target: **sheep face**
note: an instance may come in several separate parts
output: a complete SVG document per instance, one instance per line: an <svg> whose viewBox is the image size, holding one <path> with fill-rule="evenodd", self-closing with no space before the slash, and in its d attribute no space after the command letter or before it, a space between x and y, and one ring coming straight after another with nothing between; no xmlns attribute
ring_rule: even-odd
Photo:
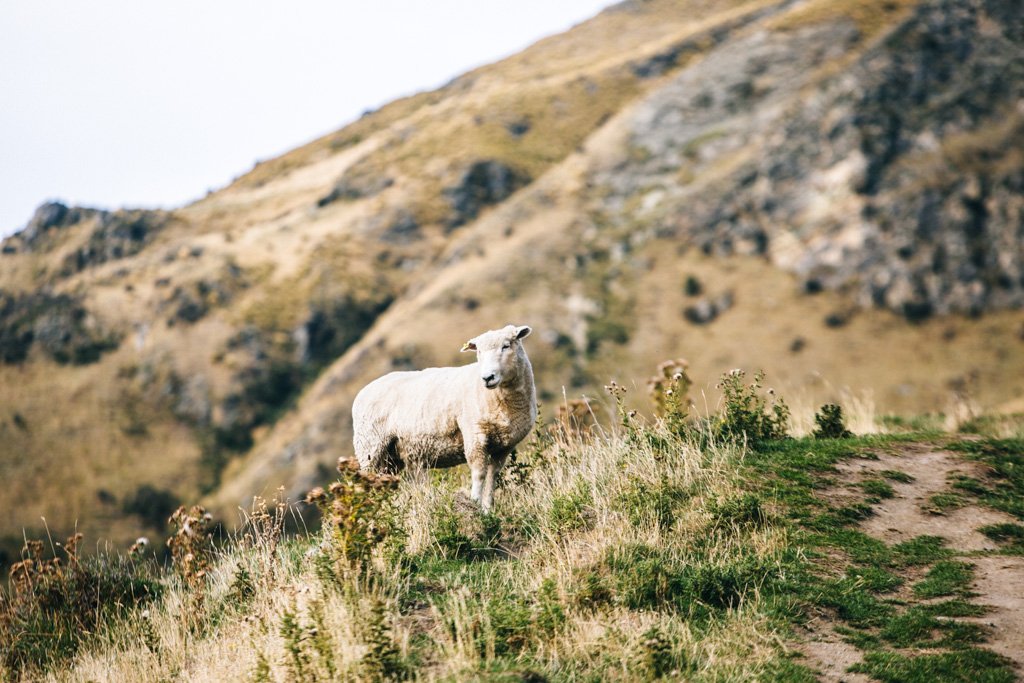
<svg viewBox="0 0 1024 683"><path fill-rule="evenodd" d="M509 325L503 328L486 332L470 340L462 347L462 351L475 351L481 380L488 389L494 389L504 384L512 384L518 380L520 371L524 364L525 353L521 341L533 331L527 326Z"/></svg>

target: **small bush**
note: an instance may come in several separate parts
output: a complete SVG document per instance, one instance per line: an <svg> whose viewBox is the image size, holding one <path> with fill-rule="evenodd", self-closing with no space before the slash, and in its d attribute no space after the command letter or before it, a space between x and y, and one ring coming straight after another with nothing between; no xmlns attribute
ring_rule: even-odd
<svg viewBox="0 0 1024 683"><path fill-rule="evenodd" d="M651 628L643 634L638 654L637 670L644 672L645 676L650 679L660 679L681 668L677 664L677 659L674 655L671 640L656 626Z"/></svg>
<svg viewBox="0 0 1024 683"><path fill-rule="evenodd" d="M42 541L26 541L21 560L10 568L10 592L0 591L0 662L3 672L13 673L15 680L28 673L67 664L83 644L98 637L115 624L128 617L135 608L160 596L161 587L154 577L150 563L130 559L101 556L80 559L77 550L82 535L76 534L57 547L63 557L44 558Z"/></svg>
<svg viewBox="0 0 1024 683"><path fill-rule="evenodd" d="M206 598L208 572L213 558L213 518L203 507L196 505L187 510L183 506L178 508L168 521L173 533L166 543L170 550L173 570L180 577L188 591L186 597L187 603L181 614L182 623L193 633L201 633L211 625Z"/></svg>
<svg viewBox="0 0 1024 683"><path fill-rule="evenodd" d="M757 495L748 493L737 497L729 498L708 506L712 516L712 528L717 530L735 528L741 529L762 528L769 522L770 518Z"/></svg>
<svg viewBox="0 0 1024 683"><path fill-rule="evenodd" d="M688 362L682 359L663 361L658 367L655 375L647 381L648 391L655 405L656 414L664 420L669 431L674 434L682 434L691 403L688 394L692 381L687 373Z"/></svg>
<svg viewBox="0 0 1024 683"><path fill-rule="evenodd" d="M306 495L306 503L316 505L322 514L332 547L332 553L336 570L342 575L350 570L361 571L365 569L373 550L382 544L394 531L396 524L395 514L392 502L400 480L395 475L362 472L354 459L341 458L338 462L339 479L330 485L327 492L318 486Z"/></svg>
<svg viewBox="0 0 1024 683"><path fill-rule="evenodd" d="M453 509L441 509L433 517L431 529L435 542L437 551L444 559L469 558L476 554L476 547L472 538L464 532L458 515Z"/></svg>
<svg viewBox="0 0 1024 683"><path fill-rule="evenodd" d="M764 372L758 372L750 385L744 384L745 373L741 370L735 370L723 375L718 387L722 389L724 409L712 422L713 434L718 437L729 440L744 439L755 448L765 442L787 438L788 407L781 398L776 398L771 388L767 392L771 398L771 402L759 394L764 378Z"/></svg>
<svg viewBox="0 0 1024 683"><path fill-rule="evenodd" d="M841 406L834 404L824 404L815 416L816 427L812 434L815 439L824 439L847 438L854 436L846 427L844 423Z"/></svg>
<svg viewBox="0 0 1024 683"><path fill-rule="evenodd" d="M624 513L635 528L650 525L657 525L664 529L671 528L675 522L675 507L687 497L687 492L663 477L657 484L635 479L630 479L624 491L617 496L614 502L614 508Z"/></svg>
<svg viewBox="0 0 1024 683"><path fill-rule="evenodd" d="M364 680L377 681L397 680L405 677L406 668L399 651L394 642L391 626L384 602L379 599L373 599L364 629L364 639L367 645L367 650L362 659L360 668ZM331 675L327 680L336 680L332 668Z"/></svg>
<svg viewBox="0 0 1024 683"><path fill-rule="evenodd" d="M284 610L279 631L282 638L287 656L285 663L289 674L289 680L305 683L338 680L338 671L334 659L334 647L330 631L327 627L324 609L324 603L320 600L314 600L309 603L308 611L309 623L304 623L295 604Z"/></svg>
<svg viewBox="0 0 1024 683"><path fill-rule="evenodd" d="M628 327L620 322L607 316L601 317L588 317L587 340L586 352L588 356L595 356L604 342L610 342L622 346L630 341L630 331Z"/></svg>
<svg viewBox="0 0 1024 683"><path fill-rule="evenodd" d="M213 527L213 517L201 506L196 505L187 510L182 506L175 511L168 521L174 532L167 542L171 554L173 567L188 586L200 594L212 559L213 549L212 537Z"/></svg>
<svg viewBox="0 0 1024 683"><path fill-rule="evenodd" d="M578 482L572 490L555 496L552 501L548 516L548 522L552 530L560 535L588 528L591 523L590 509L593 503L589 487L583 482Z"/></svg>

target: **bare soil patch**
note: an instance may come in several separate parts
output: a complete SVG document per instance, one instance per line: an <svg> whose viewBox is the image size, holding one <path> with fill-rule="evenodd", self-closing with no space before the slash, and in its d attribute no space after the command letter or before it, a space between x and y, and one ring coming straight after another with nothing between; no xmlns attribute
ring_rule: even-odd
<svg viewBox="0 0 1024 683"><path fill-rule="evenodd" d="M877 454L877 459L856 458L839 464L838 485L822 493L833 503L864 499L862 493L855 494L852 486L868 478L878 478L883 471L898 471L913 477L913 481L901 482L887 479L895 495L873 505L874 514L859 525L863 531L891 545L924 535L946 538L948 548L960 554L998 550L998 544L977 531L982 526L1015 521L1011 516L970 502L956 509L936 511L929 500L936 494L950 491L949 481L957 475L983 478L982 468L951 453L920 446L909 446L898 450ZM1024 671L1024 558L1003 556L977 556L965 558L976 567L971 602L991 609L985 616L964 620L986 625L989 635L985 647L1014 661ZM845 669L862 660L860 650L844 641L835 631L836 622L821 617L809 626L806 641L798 648L820 672L822 681L868 681L865 675L848 673ZM912 582L908 576L906 591Z"/></svg>
<svg viewBox="0 0 1024 683"><path fill-rule="evenodd" d="M873 506L874 514L860 525L863 531L890 544L899 543L921 535L939 536L947 539L949 547L958 552L997 550L999 545L976 530L982 526L1015 521L1010 515L972 504L939 513L929 503L931 496L950 490L948 482L955 474L983 478L982 468L974 463L964 461L951 453L911 447L898 453L881 453L876 460L856 459L840 464L839 468L847 481L854 482L886 470L894 470L913 476L913 481L905 483L889 481L896 495Z"/></svg>
<svg viewBox="0 0 1024 683"><path fill-rule="evenodd" d="M971 601L991 608L986 615L969 621L988 625L990 633L987 648L1014 661L1024 671L1024 557L991 556L972 558L971 562L975 565L975 581L971 589L979 595Z"/></svg>
<svg viewBox="0 0 1024 683"><path fill-rule="evenodd" d="M810 664L820 673L819 679L827 683L867 683L872 680L865 674L848 672L848 668L864 660L858 648L846 642L834 630L834 622L826 619L818 619L808 624L802 635L803 641L797 649L808 659Z"/></svg>

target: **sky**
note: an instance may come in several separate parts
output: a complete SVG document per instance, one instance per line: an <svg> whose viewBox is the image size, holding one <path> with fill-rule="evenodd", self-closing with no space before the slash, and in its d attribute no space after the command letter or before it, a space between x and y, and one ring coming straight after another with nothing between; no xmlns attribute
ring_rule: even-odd
<svg viewBox="0 0 1024 683"><path fill-rule="evenodd" d="M14 0L0 5L0 236L22 228L38 205L47 200L104 208L181 206L228 182L262 161L339 128L364 112L404 95L435 88L465 71L515 53L544 36L565 30L611 4L611 0L384 0L292 0L286 3L261 0L90 0Z"/></svg>

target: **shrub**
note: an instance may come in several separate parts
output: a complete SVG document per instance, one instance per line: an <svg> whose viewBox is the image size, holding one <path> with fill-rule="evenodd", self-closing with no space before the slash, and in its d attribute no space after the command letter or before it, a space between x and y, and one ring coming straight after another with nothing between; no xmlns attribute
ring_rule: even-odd
<svg viewBox="0 0 1024 683"><path fill-rule="evenodd" d="M174 532L166 542L170 550L173 569L180 578L187 589L186 605L181 614L182 623L192 632L200 633L208 627L206 596L207 573L210 567L213 553L213 517L201 506L195 505L187 510L183 506L178 508L167 522Z"/></svg>
<svg viewBox="0 0 1024 683"><path fill-rule="evenodd" d="M361 666L364 679L373 681L396 680L404 677L406 670L399 651L395 644L384 602L379 599L373 599L366 622L364 638L368 648L362 659ZM329 680L335 680L333 676Z"/></svg>
<svg viewBox="0 0 1024 683"><path fill-rule="evenodd" d="M675 521L675 508L687 495L683 489L663 477L657 484L633 478L616 498L614 502L614 507L625 514L634 527L641 527L647 525L657 525L665 529L671 528Z"/></svg>
<svg viewBox="0 0 1024 683"><path fill-rule="evenodd" d="M648 679L659 679L671 673L674 669L678 669L673 652L672 643L656 625L647 631L643 635L638 654L638 669L644 672Z"/></svg>
<svg viewBox="0 0 1024 683"><path fill-rule="evenodd" d="M168 539L167 544L171 552L172 564L175 570L188 586L198 592L205 582L206 574L210 566L213 549L212 537L213 527L213 517L201 506L195 505L187 510L183 505L175 511L168 521L173 530L172 536Z"/></svg>
<svg viewBox="0 0 1024 683"><path fill-rule="evenodd" d="M764 527L768 522L770 518L757 495L748 493L737 497L729 498L713 504L709 507L712 517L711 527L716 530L736 528L743 529Z"/></svg>
<svg viewBox="0 0 1024 683"><path fill-rule="evenodd" d="M341 458L338 462L339 479L330 485L327 492L318 486L307 494L306 502L317 506L322 514L331 544L335 569L343 574L350 570L360 572L365 569L373 551L387 539L396 526L394 510L392 502L399 480L395 475L362 472L354 459Z"/></svg>
<svg viewBox="0 0 1024 683"><path fill-rule="evenodd" d="M57 544L61 557L44 558L42 541L26 541L21 560L10 568L10 592L0 592L0 662L5 672L11 673L16 681L26 672L44 670L68 662L84 643L99 636L131 613L135 607L159 597L162 587L153 577L152 564L131 559L102 556L79 558L77 550L82 536L76 533L63 545Z"/></svg>
<svg viewBox="0 0 1024 683"><path fill-rule="evenodd" d="M431 529L437 549L443 558L469 558L475 554L476 549L472 538L464 532L458 515L452 509L441 509L434 516Z"/></svg>
<svg viewBox="0 0 1024 683"><path fill-rule="evenodd" d="M59 364L87 364L97 361L103 353L117 348L119 341L117 335L100 328L83 304L80 298L65 294L53 295L45 292L25 294L15 294L0 290L0 363L17 364L26 360L33 344Z"/></svg>
<svg viewBox="0 0 1024 683"><path fill-rule="evenodd" d="M622 346L630 341L630 329L622 323L607 316L600 317L588 317L587 338L586 352L588 356L593 356L597 353L604 342L609 342Z"/></svg>
<svg viewBox="0 0 1024 683"><path fill-rule="evenodd" d="M494 514L481 514L475 504L469 505L458 505L455 499L450 498L431 512L431 533L434 539L434 549L443 559L481 560L493 555L502 535L501 518Z"/></svg>
<svg viewBox="0 0 1024 683"><path fill-rule="evenodd" d="M842 410L840 406L835 404L824 404L815 416L816 427L812 434L815 439L824 439L847 438L854 436L845 426L842 414Z"/></svg>
<svg viewBox="0 0 1024 683"><path fill-rule="evenodd" d="M655 375L647 381L648 391L655 405L656 414L664 419L670 432L674 434L681 434L685 420L689 414L690 402L688 394L692 381L687 373L688 361L681 359L663 361L658 367Z"/></svg>
<svg viewBox="0 0 1024 683"><path fill-rule="evenodd" d="M722 389L724 410L713 419L712 426L714 435L720 438L731 439L744 439L754 447L768 441L783 439L787 437L786 429L789 417L789 410L783 399L774 397L774 390L768 388L767 392L771 398L771 403L759 394L764 378L764 372L758 372L750 385L744 384L745 373L741 370L734 370L723 375L718 387Z"/></svg>
<svg viewBox="0 0 1024 683"><path fill-rule="evenodd" d="M334 659L334 646L330 631L327 627L324 603L320 600L311 600L308 609L310 623L303 623L297 608L294 603L284 610L279 631L287 654L286 663L290 679L301 683L338 680L338 671Z"/></svg>
<svg viewBox="0 0 1024 683"><path fill-rule="evenodd" d="M591 522L590 508L593 504L592 495L589 488L585 482L578 481L571 491L556 495L552 500L548 515L548 521L552 530L560 535L589 527Z"/></svg>

